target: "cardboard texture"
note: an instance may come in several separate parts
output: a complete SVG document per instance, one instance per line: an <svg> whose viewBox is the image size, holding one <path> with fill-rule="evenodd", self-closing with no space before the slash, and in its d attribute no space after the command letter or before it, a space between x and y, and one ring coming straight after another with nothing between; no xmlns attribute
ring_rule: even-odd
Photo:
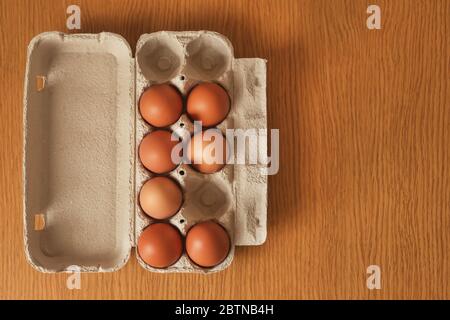
<svg viewBox="0 0 450 320"><path fill-rule="evenodd" d="M57 32L42 33L30 41L25 79L24 106L24 155L23 159L24 225L25 251L29 263L41 272L64 272L77 268L83 272L97 272L116 271L127 262L141 232L152 220L142 212L138 203L138 193L144 182L152 176L141 164L137 155L137 149L143 136L154 129L140 117L137 106L140 96L145 89L155 83L172 83L185 96L194 85L203 81L214 81L226 88L231 98L231 110L226 120L217 127L223 131L235 128L256 128L267 129L266 103L266 61L261 59L234 59L232 44L222 35L207 31L185 32L162 32L141 35L137 44L135 60L127 42L121 36L110 33L69 35ZM232 249L226 260L214 268L204 269L193 264L185 254L173 265L165 269L155 269L145 264L135 252L142 267L154 272L195 272L208 273L222 270L231 264L235 245L259 245L266 239L267 179L260 170L261 165L228 165L216 174L200 174L186 164L182 164L169 174L181 184L184 194L184 204L180 211L169 220L184 234L196 222L214 219L226 228L232 240ZM192 132L193 124L184 113L171 129L178 133Z"/></svg>

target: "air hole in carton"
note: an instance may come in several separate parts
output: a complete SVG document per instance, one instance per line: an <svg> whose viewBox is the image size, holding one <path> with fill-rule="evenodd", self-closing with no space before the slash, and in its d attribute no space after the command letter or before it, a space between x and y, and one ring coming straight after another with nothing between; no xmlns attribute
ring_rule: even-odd
<svg viewBox="0 0 450 320"><path fill-rule="evenodd" d="M178 74L183 63L184 57L183 49L180 43L175 38L165 34L161 34L153 38L151 38L138 50L137 57L137 62L145 78L150 81L155 81L159 83L168 81Z"/></svg>
<svg viewBox="0 0 450 320"><path fill-rule="evenodd" d="M185 222L185 220L184 219L180 219L179 223L182 224L186 223Z"/></svg>
<svg viewBox="0 0 450 320"><path fill-rule="evenodd" d="M179 125L182 129L185 125L184 123L180 123Z"/></svg>
<svg viewBox="0 0 450 320"><path fill-rule="evenodd" d="M181 75L180 78L181 81L184 81L185 80L185 76L183 75Z"/></svg>
<svg viewBox="0 0 450 320"><path fill-rule="evenodd" d="M223 40L211 34L203 34L188 44L186 49L188 58L187 57L186 75L194 79L211 80L217 79L230 68L232 56L232 52L228 44Z"/></svg>
<svg viewBox="0 0 450 320"><path fill-rule="evenodd" d="M185 171L184 170L180 170L179 173L182 177L183 176L185 175Z"/></svg>

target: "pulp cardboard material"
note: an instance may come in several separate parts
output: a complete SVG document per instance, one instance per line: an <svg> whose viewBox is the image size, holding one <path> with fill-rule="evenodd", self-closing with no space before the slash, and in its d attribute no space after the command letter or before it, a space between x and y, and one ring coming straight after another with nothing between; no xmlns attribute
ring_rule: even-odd
<svg viewBox="0 0 450 320"><path fill-rule="evenodd" d="M41 272L58 272L71 270L75 266L82 271L93 272L115 271L125 264L142 230L153 221L141 211L137 200L139 191L143 183L152 176L141 164L137 155L137 148L143 136L153 130L140 116L137 106L140 96L147 87L156 83L172 83L185 96L194 85L202 81L216 81L228 90L232 103L230 115L218 127L223 131L230 128L267 128L265 91L266 77L265 61L261 59L234 59L232 44L222 35L207 31L193 32L160 32L142 35L137 44L135 60L128 44L121 36L110 33L68 35L56 32L43 33L34 38L29 44L24 97L24 231L26 256L31 265ZM195 222L214 219L226 228L232 240L232 249L226 260L214 268L206 269L195 266L184 253L178 262L166 269L154 269L144 263L136 252L137 257L142 267L155 272L214 272L227 268L233 259L234 245L255 245L263 243L266 237L267 179L259 170L259 166L228 165L220 172L207 175L198 173L188 165L182 164L169 174L183 186L184 198L183 208L169 221L184 234ZM170 128L177 132L193 132L193 123L184 115Z"/></svg>

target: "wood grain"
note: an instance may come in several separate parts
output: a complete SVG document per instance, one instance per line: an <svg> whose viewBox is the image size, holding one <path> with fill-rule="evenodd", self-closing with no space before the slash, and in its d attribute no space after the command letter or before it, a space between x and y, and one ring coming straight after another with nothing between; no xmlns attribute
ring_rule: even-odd
<svg viewBox="0 0 450 320"><path fill-rule="evenodd" d="M222 298L327 299L450 298L450 106L449 101L450 34L450 1L363 1L357 0L265 1L76 1L0 0L0 86L3 97L0 101L0 226L0 298L112 298L166 299L171 298L213 299ZM82 274L82 290L68 290L65 285L67 274L39 274L27 264L23 253L21 201L22 113L23 83L27 43L38 33L51 30L65 31L66 7L70 4L80 4L82 11L82 32L110 31L124 35L133 49L140 34L160 30L188 30L209 29L225 34L234 43L236 57L264 57L268 59L268 103L270 128L281 128L281 164L279 174L270 178L268 241L261 247L237 248L233 265L225 271L214 275L177 274L163 275L150 273L139 267L133 255L122 271L106 274ZM382 30L369 31L366 27L366 7L375 2L382 8ZM366 267L372 264L380 265L382 272L382 290L369 291L366 287Z"/></svg>

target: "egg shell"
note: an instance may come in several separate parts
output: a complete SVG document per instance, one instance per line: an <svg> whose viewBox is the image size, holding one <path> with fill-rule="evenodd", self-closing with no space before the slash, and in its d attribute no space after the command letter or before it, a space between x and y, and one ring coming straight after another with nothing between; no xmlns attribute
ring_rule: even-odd
<svg viewBox="0 0 450 320"><path fill-rule="evenodd" d="M171 156L173 148L175 148L180 141L171 141L171 132L166 130L155 130L144 137L139 147L139 157L144 167L154 173L160 174L167 173L175 169L179 163L174 163Z"/></svg>
<svg viewBox="0 0 450 320"><path fill-rule="evenodd" d="M202 121L202 126L207 127L215 126L222 122L227 116L230 110L230 99L225 89L216 83L208 82L197 84L190 92L187 99L187 112L190 118L194 121Z"/></svg>
<svg viewBox="0 0 450 320"><path fill-rule="evenodd" d="M154 127L166 127L171 125L179 119L182 113L183 103L181 95L175 87L169 84L156 84L145 90L140 99L139 104L139 110L142 118Z"/></svg>
<svg viewBox="0 0 450 320"><path fill-rule="evenodd" d="M181 235L177 228L167 223L154 223L145 228L140 235L138 242L138 253L142 260L149 265L155 268L165 268L177 262L181 256L183 251L183 244Z"/></svg>
<svg viewBox="0 0 450 320"><path fill-rule="evenodd" d="M167 177L154 177L147 181L141 188L139 196L139 202L142 209L146 214L152 218L159 220L170 218L172 216L179 210L182 204L183 198L181 187L173 180Z"/></svg>
<svg viewBox="0 0 450 320"><path fill-rule="evenodd" d="M188 232L186 236L186 251L190 259L199 266L207 268L213 267L225 260L230 250L230 238L223 226L213 221L206 221L195 224Z"/></svg>
<svg viewBox="0 0 450 320"><path fill-rule="evenodd" d="M214 173L222 169L226 164L229 151L229 147L226 139L220 131L216 129L208 129L208 131L199 132L193 135L190 140L187 149L187 155L192 167L198 171L207 174ZM207 136L206 132L210 132Z"/></svg>

